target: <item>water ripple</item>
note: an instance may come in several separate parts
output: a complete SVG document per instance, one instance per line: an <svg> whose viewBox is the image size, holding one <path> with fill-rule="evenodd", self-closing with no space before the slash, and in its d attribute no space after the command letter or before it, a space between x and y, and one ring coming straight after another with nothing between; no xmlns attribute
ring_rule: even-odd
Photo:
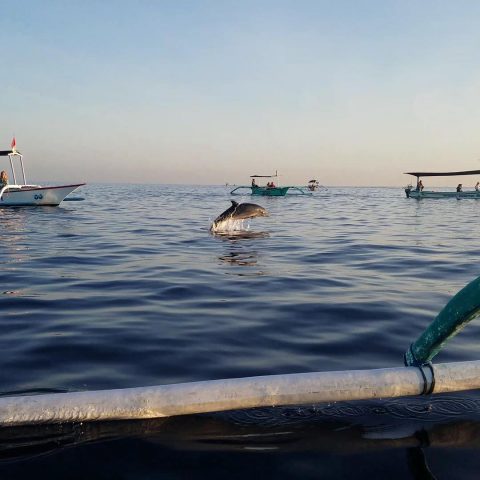
<svg viewBox="0 0 480 480"><path fill-rule="evenodd" d="M248 232L214 236L208 231L211 222L230 201L225 187L109 185L89 185L83 189L84 202L70 202L57 208L1 209L0 306L3 326L0 341L0 392L16 392L124 387L243 376L323 370L401 366L403 352L455 292L480 273L476 266L480 250L476 236L465 233L477 216L478 202L418 202L405 199L400 189L329 189L308 198L260 198L256 201L269 211L270 217L250 220ZM295 419L370 417L388 417L388 421L438 419L478 414L478 400L432 400L428 411L424 405L384 402L376 407L346 404L310 409L262 410L236 414L239 422L280 426ZM474 322L439 355L438 361L476 360L480 325Z"/></svg>

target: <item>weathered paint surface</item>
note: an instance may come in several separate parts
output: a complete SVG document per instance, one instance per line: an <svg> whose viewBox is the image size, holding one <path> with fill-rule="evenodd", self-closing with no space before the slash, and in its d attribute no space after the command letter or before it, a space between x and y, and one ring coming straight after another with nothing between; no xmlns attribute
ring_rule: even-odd
<svg viewBox="0 0 480 480"><path fill-rule="evenodd" d="M112 390L11 397L0 398L0 425L26 425L38 423L50 423L152 418L258 407L267 407L369 399L390 398L422 394L424 381L419 369L415 367L399 367L386 369L309 373L242 378L147 387ZM480 361L435 365L435 393L469 390L480 387Z"/></svg>
<svg viewBox="0 0 480 480"><path fill-rule="evenodd" d="M415 358L420 363L424 363L430 361L440 350L446 342L464 328L466 324L480 315L480 277L470 283L454 296L447 304L434 320L414 343L411 348L415 357L414 359L410 350L406 352L405 357L407 365L415 365Z"/></svg>

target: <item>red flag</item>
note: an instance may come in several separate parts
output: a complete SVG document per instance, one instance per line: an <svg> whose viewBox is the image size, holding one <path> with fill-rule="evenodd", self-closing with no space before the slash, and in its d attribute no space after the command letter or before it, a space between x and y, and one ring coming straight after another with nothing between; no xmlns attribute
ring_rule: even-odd
<svg viewBox="0 0 480 480"><path fill-rule="evenodd" d="M14 136L11 143L11 148L14 149L16 148L16 141L15 136Z"/></svg>

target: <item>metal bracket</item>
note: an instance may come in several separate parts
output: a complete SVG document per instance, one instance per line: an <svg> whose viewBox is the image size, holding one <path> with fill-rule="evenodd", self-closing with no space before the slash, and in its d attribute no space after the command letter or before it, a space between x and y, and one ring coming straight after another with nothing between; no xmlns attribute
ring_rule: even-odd
<svg viewBox="0 0 480 480"><path fill-rule="evenodd" d="M414 366L419 369L423 379L424 384L423 387L422 395L429 395L433 393L435 386L435 374L433 366L430 361L425 363L421 364L416 357L413 351L413 344L411 344L408 351L411 356L413 360L413 364L409 364L407 361L407 353L404 354L404 362L405 366Z"/></svg>

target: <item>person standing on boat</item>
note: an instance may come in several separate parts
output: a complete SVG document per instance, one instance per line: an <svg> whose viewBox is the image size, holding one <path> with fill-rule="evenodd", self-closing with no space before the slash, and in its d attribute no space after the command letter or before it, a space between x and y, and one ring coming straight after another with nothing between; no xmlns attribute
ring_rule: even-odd
<svg viewBox="0 0 480 480"><path fill-rule="evenodd" d="M422 180L418 180L416 190L419 191L423 191L424 188Z"/></svg>
<svg viewBox="0 0 480 480"><path fill-rule="evenodd" d="M256 188L257 186L254 178L252 178L251 186L252 188Z"/></svg>
<svg viewBox="0 0 480 480"><path fill-rule="evenodd" d="M457 192L462 192L462 184L458 184L458 185L456 189Z"/></svg>
<svg viewBox="0 0 480 480"><path fill-rule="evenodd" d="M2 187L7 185L8 183L8 177L6 171L2 170L0 174L0 186Z"/></svg>
<svg viewBox="0 0 480 480"><path fill-rule="evenodd" d="M477 181L477 182L475 186L475 190L478 191L480 190L480 182Z"/></svg>

